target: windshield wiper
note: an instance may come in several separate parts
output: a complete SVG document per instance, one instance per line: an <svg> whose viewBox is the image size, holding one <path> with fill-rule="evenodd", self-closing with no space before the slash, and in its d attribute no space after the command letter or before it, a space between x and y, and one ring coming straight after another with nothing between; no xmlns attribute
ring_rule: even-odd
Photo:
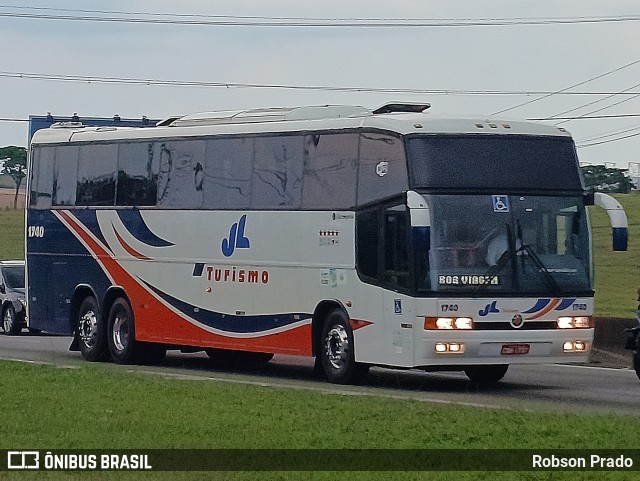
<svg viewBox="0 0 640 481"><path fill-rule="evenodd" d="M522 271L524 271L525 258L530 258L536 267L538 267L540 273L542 273L544 279L549 287L553 290L554 296L558 297L562 294L562 290L559 285L539 257L533 250L531 247L524 243L522 234L522 230L519 219L516 222L516 227L517 239L520 245L516 251L516 255L519 255L521 259Z"/></svg>
<svg viewBox="0 0 640 481"><path fill-rule="evenodd" d="M490 285L492 279L498 275L509 262L511 263L512 273L512 281L514 286L518 287L517 266L516 256L517 252L515 248L515 242L511 226L507 222L506 226L507 238L507 249L498 259L495 265L491 266L488 271L484 274L484 278L490 280L487 283L481 284L473 291L473 296L477 296Z"/></svg>

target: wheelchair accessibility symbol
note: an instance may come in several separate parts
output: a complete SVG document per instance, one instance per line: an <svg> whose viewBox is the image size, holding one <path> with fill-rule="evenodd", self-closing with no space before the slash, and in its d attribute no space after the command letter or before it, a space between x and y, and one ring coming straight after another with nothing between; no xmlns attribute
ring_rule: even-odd
<svg viewBox="0 0 640 481"><path fill-rule="evenodd" d="M493 208L494 212L510 212L509 201L508 196L504 195L493 195L492 198Z"/></svg>

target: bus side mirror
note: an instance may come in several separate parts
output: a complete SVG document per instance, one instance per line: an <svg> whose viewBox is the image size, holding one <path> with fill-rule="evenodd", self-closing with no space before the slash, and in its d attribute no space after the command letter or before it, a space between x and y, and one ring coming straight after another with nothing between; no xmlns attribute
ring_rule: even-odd
<svg viewBox="0 0 640 481"><path fill-rule="evenodd" d="M0 293L2 294L6 294L6 288L4 284L0 284Z"/></svg>
<svg viewBox="0 0 640 481"><path fill-rule="evenodd" d="M612 226L613 246L613 251L626 251L628 244L628 223L626 214L620 203L614 198L607 194L597 192L593 194L593 204L586 204L585 198L585 205L596 205L605 209L609 217Z"/></svg>
<svg viewBox="0 0 640 481"><path fill-rule="evenodd" d="M409 208L411 217L410 221L411 227L430 227L431 224L430 213L426 200L419 194L413 191L407 191L407 207Z"/></svg>

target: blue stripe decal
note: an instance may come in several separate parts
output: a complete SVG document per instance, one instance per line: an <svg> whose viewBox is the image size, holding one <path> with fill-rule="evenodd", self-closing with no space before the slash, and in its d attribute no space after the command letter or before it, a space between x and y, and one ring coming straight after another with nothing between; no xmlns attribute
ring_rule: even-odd
<svg viewBox="0 0 640 481"><path fill-rule="evenodd" d="M173 307L188 317L200 323L218 330L231 333L252 333L259 334L274 329L290 325L300 321L312 318L312 314L304 313L291 313L267 315L253 315L244 316L225 314L207 310L200 308L196 313L194 306L179 300L161 291L143 280L140 280L154 292Z"/></svg>
<svg viewBox="0 0 640 481"><path fill-rule="evenodd" d="M129 209L125 210L116 210L117 214L124 225L131 235L141 242L154 247L166 247L174 245L174 244L159 237L153 233L145 223L138 209Z"/></svg>
<svg viewBox="0 0 640 481"><path fill-rule="evenodd" d="M531 308L528 310L521 312L524 314L534 313L539 311L546 307L551 301L550 299L538 299L537 303Z"/></svg>
<svg viewBox="0 0 640 481"><path fill-rule="evenodd" d="M576 298L566 298L560 303L561 304L554 309L557 311L561 311L566 309L572 305L575 302Z"/></svg>
<svg viewBox="0 0 640 481"><path fill-rule="evenodd" d="M97 220L97 211L93 209L78 209L76 210L70 211L71 215L72 215L82 223L84 227L90 231L107 249L110 249L108 244L105 239L102 233Z"/></svg>

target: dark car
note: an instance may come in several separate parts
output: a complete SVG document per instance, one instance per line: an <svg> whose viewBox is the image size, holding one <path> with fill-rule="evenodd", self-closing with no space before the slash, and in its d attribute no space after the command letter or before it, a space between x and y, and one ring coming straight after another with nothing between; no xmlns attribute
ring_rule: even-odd
<svg viewBox="0 0 640 481"><path fill-rule="evenodd" d="M0 261L0 301L2 308L2 328L5 334L19 334L26 325L25 277L25 265L24 261Z"/></svg>

